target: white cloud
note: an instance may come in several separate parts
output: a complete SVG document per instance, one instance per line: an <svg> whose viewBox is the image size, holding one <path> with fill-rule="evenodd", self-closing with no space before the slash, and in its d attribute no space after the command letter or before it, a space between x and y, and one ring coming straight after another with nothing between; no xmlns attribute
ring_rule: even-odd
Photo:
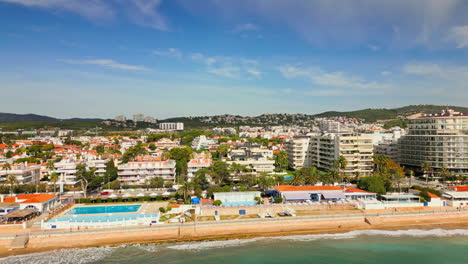
<svg viewBox="0 0 468 264"><path fill-rule="evenodd" d="M143 66L137 65L131 65L119 63L113 60L109 59L91 59L87 60L58 60L69 64L79 64L96 65L109 68L132 71L142 71L149 70Z"/></svg>
<svg viewBox="0 0 468 264"><path fill-rule="evenodd" d="M396 45L405 47L419 45L434 46L434 44L445 45L442 38L452 26L462 23L467 24L468 20L466 13L468 9L468 1L462 0L358 0L351 1L331 0L307 0L287 1L255 0L222 1L216 0L205 0L202 6L196 1L177 0L181 5L191 12L202 15L217 15L223 20L239 21L247 16L254 16L272 24L288 27L309 42L316 45L326 45L330 43L343 43L346 47L361 46L372 41L377 37L382 40L381 45Z"/></svg>
<svg viewBox="0 0 468 264"><path fill-rule="evenodd" d="M359 77L347 74L343 72L326 72L318 67L313 67L305 68L289 65L284 66L277 68L283 76L288 79L299 78L305 78L309 80L313 83L319 85L327 87L336 87L356 89L384 89L392 87L387 84L367 81Z"/></svg>
<svg viewBox="0 0 468 264"><path fill-rule="evenodd" d="M392 75L392 72L388 71L382 71L381 74L383 76L387 76Z"/></svg>
<svg viewBox="0 0 468 264"><path fill-rule="evenodd" d="M457 48L463 48L468 47L468 25L464 25L466 26L458 26L451 28L451 29L449 33L448 39L454 42L457 46Z"/></svg>
<svg viewBox="0 0 468 264"><path fill-rule="evenodd" d="M380 50L380 47L375 45L370 44L368 45L369 49L371 49L372 51L376 51Z"/></svg>
<svg viewBox="0 0 468 264"><path fill-rule="evenodd" d="M243 24L237 25L233 30L232 28L232 32L236 33L252 31L258 31L260 29L258 25L253 24L249 23L245 23L247 24Z"/></svg>
<svg viewBox="0 0 468 264"><path fill-rule="evenodd" d="M159 13L159 8L162 0L134 0L130 1L122 0L0 0L0 2L4 2L13 4L17 4L33 8L40 8L49 9L55 11L65 11L78 14L79 15L94 21L111 20L115 19L122 13L124 13L127 19L129 19L132 23L153 28L159 30L168 30L166 19ZM121 12L119 8L125 11Z"/></svg>
<svg viewBox="0 0 468 264"><path fill-rule="evenodd" d="M262 77L262 72L258 68L258 62L254 60L250 59L241 58L239 59L231 57L221 56L206 56L200 53L193 53L190 57L193 61L205 65L207 72L223 77L227 78L238 79L258 79Z"/></svg>
<svg viewBox="0 0 468 264"><path fill-rule="evenodd" d="M170 48L166 50L156 50L152 51L152 55L153 54L157 56L170 57L178 58L178 59L182 58L183 54L182 53L179 49L174 48Z"/></svg>

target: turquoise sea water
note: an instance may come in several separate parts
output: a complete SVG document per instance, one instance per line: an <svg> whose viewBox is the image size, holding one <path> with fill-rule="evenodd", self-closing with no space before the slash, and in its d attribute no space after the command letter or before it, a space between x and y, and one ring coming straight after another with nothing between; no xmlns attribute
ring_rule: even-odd
<svg viewBox="0 0 468 264"><path fill-rule="evenodd" d="M115 213L126 213L137 212L141 205L120 205L116 206L90 206L76 207L71 210L66 214L68 215L72 215L93 214Z"/></svg>
<svg viewBox="0 0 468 264"><path fill-rule="evenodd" d="M356 231L340 234L288 236L279 237L246 239L242 240L212 241L174 244L152 245L129 245L125 246L62 250L0 259L0 263L150 263L163 263L167 264L186 263L221 263L225 264L234 263L267 263L271 264L300 263L354 263L365 264L369 263L390 264L447 264L468 264L468 230L448 230L436 229L429 230L376 231L378 230Z"/></svg>

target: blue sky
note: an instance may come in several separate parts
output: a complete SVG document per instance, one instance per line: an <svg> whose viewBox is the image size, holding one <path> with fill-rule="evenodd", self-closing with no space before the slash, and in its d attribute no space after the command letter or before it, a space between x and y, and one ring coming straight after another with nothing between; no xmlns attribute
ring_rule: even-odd
<svg viewBox="0 0 468 264"><path fill-rule="evenodd" d="M142 113L160 118L179 116L225 114L257 115L264 113L315 113L331 110L353 110L371 107L378 108L429 103L468 106L468 2L461 0L351 0L347 1L331 0L240 0L234 1L204 0L0 0L0 83L2 98L0 112L45 114L57 117L113 117L120 114Z"/></svg>

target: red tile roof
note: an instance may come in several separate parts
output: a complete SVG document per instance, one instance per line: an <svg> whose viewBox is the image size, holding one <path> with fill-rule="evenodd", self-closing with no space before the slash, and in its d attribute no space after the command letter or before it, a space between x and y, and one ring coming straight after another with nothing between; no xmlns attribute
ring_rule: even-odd
<svg viewBox="0 0 468 264"><path fill-rule="evenodd" d="M454 190L455 191L460 192L464 191L468 191L468 186L450 186L452 187L448 187Z"/></svg>
<svg viewBox="0 0 468 264"><path fill-rule="evenodd" d="M345 187L345 192L348 193L356 192L361 193L369 193L373 194L375 193L364 191L366 190L362 190L354 187Z"/></svg>
<svg viewBox="0 0 468 264"><path fill-rule="evenodd" d="M291 191L331 191L344 190L340 187L336 186L297 186L285 185L281 185L279 186L275 186L275 189L282 192Z"/></svg>
<svg viewBox="0 0 468 264"><path fill-rule="evenodd" d="M43 203L56 197L56 195L50 194L22 194L17 196L18 200L19 200L22 202L19 203ZM4 202L15 202L16 198L17 197L5 197L4 200ZM20 200L25 200L23 201Z"/></svg>

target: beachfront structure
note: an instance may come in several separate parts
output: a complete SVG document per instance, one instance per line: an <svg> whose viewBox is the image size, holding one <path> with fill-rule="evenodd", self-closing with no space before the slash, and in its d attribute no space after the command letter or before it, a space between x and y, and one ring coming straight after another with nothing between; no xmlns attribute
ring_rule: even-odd
<svg viewBox="0 0 468 264"><path fill-rule="evenodd" d="M213 163L212 159L211 154L207 153L200 153L202 154L197 154L188 162L187 167L187 173L188 181L190 182L193 178L195 176L195 172L196 172L201 169L206 168L212 165Z"/></svg>
<svg viewBox="0 0 468 264"><path fill-rule="evenodd" d="M59 201L57 196L52 194L47 194L40 193L36 194L23 194L16 196L10 196L6 197L0 194L0 203L8 203L17 205L18 209L32 209L42 213L46 212L54 208L59 205Z"/></svg>
<svg viewBox="0 0 468 264"><path fill-rule="evenodd" d="M447 191L443 193L443 198L447 199L447 205L454 207L463 207L468 206L468 186L452 186L450 187L452 191Z"/></svg>
<svg viewBox="0 0 468 264"><path fill-rule="evenodd" d="M223 206L243 206L256 205L257 203L255 199L257 198L255 197L261 197L261 193L257 191L253 191L249 192L217 192L213 193L215 202L217 200L221 201Z"/></svg>
<svg viewBox="0 0 468 264"><path fill-rule="evenodd" d="M144 157L138 157L135 161L131 161L125 164L118 165L118 179L122 185L141 185L148 184L151 179L155 177L159 177L163 178L166 182L170 182L174 183L176 174L176 164L175 160L163 160L159 157L146 156Z"/></svg>
<svg viewBox="0 0 468 264"><path fill-rule="evenodd" d="M217 144L218 143L217 139L208 138L204 135L201 135L193 139L191 147L196 150L200 150L201 148L208 149L212 146Z"/></svg>
<svg viewBox="0 0 468 264"><path fill-rule="evenodd" d="M440 169L444 167L453 173L462 174L468 174L468 115L448 109L436 114L427 114L417 117L412 117L408 119L408 134L401 138L399 142L400 162L403 166L419 167L425 162L430 163L431 167L435 169Z"/></svg>
<svg viewBox="0 0 468 264"><path fill-rule="evenodd" d="M17 164L11 164L11 169L4 169L4 165L0 165L0 182L4 184L9 175L13 175L15 178L18 184L35 184L39 183L41 172L41 166L37 164L31 163L32 164L24 163Z"/></svg>
<svg viewBox="0 0 468 264"><path fill-rule="evenodd" d="M274 197L281 197L285 202L292 201L304 201L308 200L312 201L319 202L323 200L333 200L350 199L354 200L361 199L369 199L376 198L376 194L365 191L357 188L347 187L343 188L336 186L298 186L284 185L274 186L275 190Z"/></svg>
<svg viewBox="0 0 468 264"><path fill-rule="evenodd" d="M180 122L176 122L178 123L160 123L159 125L159 129L169 131L180 131L184 130L184 123Z"/></svg>
<svg viewBox="0 0 468 264"><path fill-rule="evenodd" d="M272 173L274 170L274 166L273 151L269 149L257 148L248 148L246 149L236 149L232 150L227 154L227 158L225 160L226 163L231 164L235 163L246 167L251 169L253 174L266 173Z"/></svg>
<svg viewBox="0 0 468 264"><path fill-rule="evenodd" d="M345 157L348 163L346 168L343 171L344 175L349 176L353 176L358 175L363 176L367 176L371 174L373 170L373 152L372 137L368 135L353 133L324 133L326 134L296 137L287 142L286 149L291 167L297 170L303 167L310 167L315 166L322 169L330 170L334 169L334 161L341 156Z"/></svg>

